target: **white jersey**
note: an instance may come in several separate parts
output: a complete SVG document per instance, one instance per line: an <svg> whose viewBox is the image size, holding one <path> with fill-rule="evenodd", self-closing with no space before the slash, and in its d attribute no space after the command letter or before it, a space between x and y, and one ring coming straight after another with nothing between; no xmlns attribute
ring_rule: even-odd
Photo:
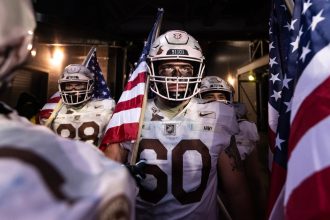
<svg viewBox="0 0 330 220"><path fill-rule="evenodd" d="M135 183L125 167L108 159L96 148L90 144L63 138L55 134L46 127L34 125L14 113L8 115L0 114L0 193L0 213L1 219L13 219L17 220L24 219L39 220L78 219L111 219L115 216L121 215L124 219L134 219L135 215L134 211L136 188Z"/></svg>
<svg viewBox="0 0 330 220"><path fill-rule="evenodd" d="M87 102L83 107L79 109L72 107L68 105L63 105L57 115L52 124L52 129L58 134L63 137L70 138L87 142L98 146L101 139L105 131L105 129L110 119L114 109L115 103L113 99L105 99L103 100L92 100Z"/></svg>
<svg viewBox="0 0 330 220"><path fill-rule="evenodd" d="M142 181L142 186L137 201L137 219L217 219L217 205L216 201L217 189L217 162L219 155L230 143L231 136L238 132L238 126L233 107L217 102L201 104L198 99L193 98L185 108L177 115L171 119L167 118L165 114L155 105L153 100L149 100L146 109L143 127L142 126L141 140L139 148L138 159L146 159L148 164L145 170L147 175L146 179ZM125 143L125 147L131 150L131 144Z"/></svg>
<svg viewBox="0 0 330 220"><path fill-rule="evenodd" d="M245 120L239 120L239 134L235 135L237 147L239 151L242 160L245 160L248 155L252 152L256 145L256 143L259 139L259 135L255 123Z"/></svg>

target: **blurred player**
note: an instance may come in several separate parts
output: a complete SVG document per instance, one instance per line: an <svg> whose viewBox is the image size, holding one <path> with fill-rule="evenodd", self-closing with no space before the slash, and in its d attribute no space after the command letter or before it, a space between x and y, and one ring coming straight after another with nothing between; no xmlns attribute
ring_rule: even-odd
<svg viewBox="0 0 330 220"><path fill-rule="evenodd" d="M96 148L90 144L63 138L55 134L46 127L33 125L25 118L21 117L13 110L5 104L0 101L0 213L1 219L32 220L61 219L134 219L135 193L135 185L126 168L108 159ZM24 62L30 52L27 45L32 43L33 33L36 25L31 2L24 0L0 0L0 88L4 89L14 75L14 69Z"/></svg>

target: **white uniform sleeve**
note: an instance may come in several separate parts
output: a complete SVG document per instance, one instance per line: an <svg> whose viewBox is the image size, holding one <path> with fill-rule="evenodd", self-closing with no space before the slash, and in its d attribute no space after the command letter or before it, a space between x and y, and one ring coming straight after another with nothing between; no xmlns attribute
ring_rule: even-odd
<svg viewBox="0 0 330 220"><path fill-rule="evenodd" d="M0 156L5 159L0 160L0 189L3 193L0 199L0 216L4 219L64 219L95 219L101 216L105 219L111 219L119 214L125 219L134 219L135 213L135 201L136 187L135 182L126 169L120 164L108 159L96 148L90 144L63 138L55 134L49 129L43 126L36 126L18 121L9 120L0 114Z"/></svg>
<svg viewBox="0 0 330 220"><path fill-rule="evenodd" d="M239 132L239 128L238 123L236 117L235 111L233 106L222 103L218 103L220 104L219 117L218 121L229 134L234 135L238 133Z"/></svg>
<svg viewBox="0 0 330 220"><path fill-rule="evenodd" d="M249 140L255 142L259 140L259 136L257 128L255 123L247 121L244 121L240 122L240 129L244 134L245 137Z"/></svg>

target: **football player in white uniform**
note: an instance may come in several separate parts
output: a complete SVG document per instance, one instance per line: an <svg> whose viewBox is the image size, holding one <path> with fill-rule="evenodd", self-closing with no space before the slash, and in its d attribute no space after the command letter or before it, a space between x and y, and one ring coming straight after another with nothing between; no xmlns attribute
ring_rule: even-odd
<svg viewBox="0 0 330 220"><path fill-rule="evenodd" d="M93 99L92 96L94 89L94 74L87 68L83 65L79 64L71 64L65 68L59 79L59 90L63 104L52 123L51 128L58 134L63 137L84 141L98 146L101 138L113 112L115 104L115 102L112 98L97 100L99 99ZM41 124L43 124L47 121L40 119Z"/></svg>
<svg viewBox="0 0 330 220"><path fill-rule="evenodd" d="M145 159L147 164L145 168L146 178L141 181L141 186L137 201L137 219L217 219L218 215L217 198L217 168L223 179L223 185L230 198L230 205L233 211L232 216L236 219L252 219L248 190L241 172L241 166L237 149L230 145L233 135L238 132L238 126L232 106L217 102L205 103L194 97L198 92L204 68L204 58L199 44L193 37L183 31L173 29L158 37L153 44L149 53L151 90L156 94L155 98L147 101L137 159ZM125 143L109 145L105 152L109 157L124 162L131 156L133 144L126 142Z"/></svg>
<svg viewBox="0 0 330 220"><path fill-rule="evenodd" d="M267 183L264 181L267 179L267 175L258 158L258 152L256 146L259 139L258 131L255 123L247 120L247 111L246 106L242 103L233 102L234 91L231 85L219 77L215 76L207 76L202 79L200 93L201 98L209 102L218 101L228 104L233 105L234 107L239 126L239 133L235 135L237 147L239 151L241 159L243 160L246 173L250 184L251 190L255 196L255 202L257 206L256 213L258 213L258 219L264 219L265 215L265 207L267 191Z"/></svg>
<svg viewBox="0 0 330 220"><path fill-rule="evenodd" d="M246 117L246 106L242 103L235 103L234 106L236 115L238 120L240 131L235 137L238 150L239 150L240 154L242 160L245 160L248 155L255 149L257 141L259 140L258 132L255 123L248 121ZM227 104L233 104L233 92L232 88L229 83L217 76L207 76L202 79L201 84L200 93L200 97L208 102L217 101L223 102Z"/></svg>
<svg viewBox="0 0 330 220"><path fill-rule="evenodd" d="M135 182L125 167L107 158L96 148L90 144L63 138L55 134L49 129L43 126L33 125L25 118L21 117L12 109L0 101L0 213L1 219L13 219L17 220L24 219L42 220L49 219L80 219L134 219L135 195ZM0 0L0 87L2 91L14 75L13 69L20 65L29 55L28 45L32 43L33 35L36 24L31 2L24 0Z"/></svg>

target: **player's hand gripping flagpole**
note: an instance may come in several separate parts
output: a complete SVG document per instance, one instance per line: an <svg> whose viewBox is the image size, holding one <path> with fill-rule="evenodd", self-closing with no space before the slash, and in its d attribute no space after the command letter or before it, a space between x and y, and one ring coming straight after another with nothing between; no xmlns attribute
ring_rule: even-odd
<svg viewBox="0 0 330 220"><path fill-rule="evenodd" d="M83 65L87 67L90 71L94 73L95 81L95 86L93 96L93 98L98 99L103 99L110 98L110 91L106 84L101 70L99 64L97 60L96 51L96 47L92 47L86 57L82 64ZM47 102L40 111L39 114L39 120L47 120L44 124L45 126L50 127L53 121L56 117L63 105L62 99L61 98L59 92L56 92Z"/></svg>
<svg viewBox="0 0 330 220"><path fill-rule="evenodd" d="M148 89L148 67L146 60L148 54L151 46L155 39L159 34L161 24L164 11L163 9L158 9L157 17L152 29L149 34L147 41L146 41L137 66L130 77L116 106L112 117L106 129L106 131L100 147L104 151L110 144L128 141L134 141L135 145L133 149L131 160L131 164L135 164L136 156L137 156L139 139L144 117L144 111L147 99Z"/></svg>

